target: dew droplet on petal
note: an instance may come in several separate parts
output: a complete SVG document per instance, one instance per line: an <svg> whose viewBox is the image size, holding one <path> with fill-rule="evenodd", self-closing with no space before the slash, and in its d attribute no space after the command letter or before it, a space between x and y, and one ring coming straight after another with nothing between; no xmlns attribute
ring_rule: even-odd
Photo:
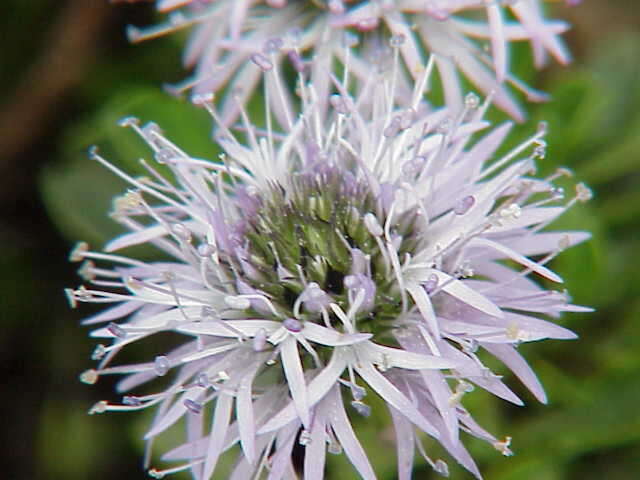
<svg viewBox="0 0 640 480"><path fill-rule="evenodd" d="M540 134L544 135L547 133L548 129L548 123L545 121L540 121L537 125L537 132Z"/></svg>

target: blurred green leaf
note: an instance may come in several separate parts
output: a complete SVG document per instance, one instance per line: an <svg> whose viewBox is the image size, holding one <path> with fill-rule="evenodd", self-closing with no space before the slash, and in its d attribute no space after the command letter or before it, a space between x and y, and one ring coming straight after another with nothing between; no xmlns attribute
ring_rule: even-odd
<svg viewBox="0 0 640 480"><path fill-rule="evenodd" d="M100 245L123 230L108 216L112 199L126 190L130 186L97 162L89 160L83 152L91 145L97 145L102 156L132 176L150 174L139 164L139 159L144 158L157 170L166 175L169 170L154 161L150 148L129 128L122 128L116 124L125 116L134 116L146 121L152 121L166 129L168 138L191 156L214 160L219 152L210 137L211 121L205 112L184 101L180 101L152 88L125 89L108 102L90 118L80 123L68 131L62 151L66 161L43 170L40 179L42 197L51 217L65 237L71 240L83 239Z"/></svg>

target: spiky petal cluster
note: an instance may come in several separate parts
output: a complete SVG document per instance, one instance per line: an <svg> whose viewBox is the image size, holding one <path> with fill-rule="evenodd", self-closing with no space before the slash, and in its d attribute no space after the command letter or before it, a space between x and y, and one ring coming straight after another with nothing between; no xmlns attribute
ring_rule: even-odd
<svg viewBox="0 0 640 480"><path fill-rule="evenodd" d="M540 318L583 309L569 304L566 293L542 288L530 275L560 284L562 279L544 265L561 250L588 237L586 233L541 231L575 202L588 198L588 190L579 184L577 196L564 204L553 177L538 179L529 176L544 153L543 128L502 158L494 155L512 125L508 123L492 129L482 118L487 106L470 94L462 112L430 109L421 98L427 74L415 86L408 108L396 106L390 84L375 79L354 99L337 79L330 109L323 114L313 84L300 83L302 109L296 116L291 105L280 106L292 123L281 132L273 133L269 117L264 130L245 120L236 135L221 124L217 140L224 153L217 162L193 158L169 141L153 123L140 127L133 118L123 121L148 143L160 168L143 161L149 177L133 178L104 160L94 149L90 155L130 183L132 189L114 203L113 217L130 231L106 244L104 254L79 244L70 259L83 262L80 272L89 284L67 292L71 302L107 303L110 308L85 320L88 325L105 324L91 335L112 341L95 349L98 366L81 376L89 384L108 374L126 375L117 388L125 395L121 403L98 402L92 413L156 407L156 415L145 438L149 443L180 421L186 425L186 441L162 456L166 461L182 461L176 468L149 471L156 477L188 468L196 479L211 479L220 457L238 444L242 450L228 478L296 479L296 470L306 480L323 479L326 452L345 454L363 479L375 479L375 473L352 425L352 418L371 414L370 397L379 397L387 407L396 431L399 479L409 480L416 450L442 475L448 472L445 461L431 459L422 446L421 431L440 442L454 459L479 478L481 474L460 439L460 430L488 442L507 456L509 440L501 441L482 428L462 405L463 396L477 386L519 406L523 402L484 364L485 357L497 357L544 403L543 387L516 348L520 343L548 338L571 339L574 333ZM159 350L148 363L112 366L116 353L140 340L169 332L185 340L175 349ZM161 254L156 261L142 261L113 252L140 244L155 246ZM149 382L160 391L136 395L128 392ZM302 464L293 464L293 450L304 451ZM199 101L218 119L214 106L203 97Z"/></svg>
<svg viewBox="0 0 640 480"><path fill-rule="evenodd" d="M461 71L481 92L494 94L493 103L520 121L524 112L504 86L505 81L524 91L530 101L539 101L545 98L544 94L528 88L509 72L509 43L520 41L531 42L536 67L544 66L548 52L561 63L567 63L570 57L558 36L568 28L564 22L544 19L542 0L390 0L372 1L314 0L285 1L275 0L191 0L169 1L157 0L158 11L170 12L168 24L144 29L129 27L129 37L135 42L180 28L195 26L184 56L185 65L196 66L194 76L175 88L179 90L193 87L196 93L209 93L227 85L241 93L246 101L261 78L261 70L245 62L252 57L259 64L278 68L287 58L296 70L305 68L304 55L313 60L310 68L320 98L324 99L330 84L329 75L336 61L347 65L356 79L363 83L375 70L386 69L391 62L388 44L390 39L399 46L404 66L403 75L416 79L420 74L425 53L436 55L436 62L449 108L461 110L463 97L458 75ZM358 53L348 58L344 45L353 46L359 42ZM232 101L223 115L232 118L238 113ZM405 87L412 80L403 77Z"/></svg>

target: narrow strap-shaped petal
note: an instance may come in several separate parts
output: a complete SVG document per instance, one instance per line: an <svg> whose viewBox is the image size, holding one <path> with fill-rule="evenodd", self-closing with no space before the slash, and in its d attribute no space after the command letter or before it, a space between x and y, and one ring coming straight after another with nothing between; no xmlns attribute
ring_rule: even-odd
<svg viewBox="0 0 640 480"><path fill-rule="evenodd" d="M429 327L432 333L436 338L440 338L440 331L436 317L436 315L428 295L422 286L412 283L407 283L406 288L416 304L419 311Z"/></svg>
<svg viewBox="0 0 640 480"><path fill-rule="evenodd" d="M313 420L309 434L309 441L305 447L304 472L304 480L323 480L324 476L324 470L326 458L326 412L324 406L325 402L321 402L316 408Z"/></svg>
<svg viewBox="0 0 640 480"><path fill-rule="evenodd" d="M186 400L195 401L203 394L203 389L199 387L194 387L183 393L180 397L159 420L152 427L144 436L145 440L149 439L156 436L164 431L180 419L188 411L185 405Z"/></svg>
<svg viewBox="0 0 640 480"><path fill-rule="evenodd" d="M233 397L223 392L221 392L217 399L213 419L206 456L203 477L209 479L212 475L225 444L225 440L231 416L233 401Z"/></svg>
<svg viewBox="0 0 640 480"><path fill-rule="evenodd" d="M395 409L389 405L389 410L393 421L396 439L398 475L398 480L411 480L412 474L415 448L413 427L409 421Z"/></svg>
<svg viewBox="0 0 640 480"><path fill-rule="evenodd" d="M498 306L497 306L486 297L475 290L467 286L460 280L455 279L449 275L439 270L432 269L424 277L425 281L429 278L431 274L435 274L438 278L438 285L442 285L442 290L474 308L489 315L500 318L503 317L503 313Z"/></svg>
<svg viewBox="0 0 640 480"><path fill-rule="evenodd" d="M354 432L349 419L344 408L343 401L338 387L334 386L330 395L330 412L329 416L331 426L346 455L364 480L376 480L375 474L366 454Z"/></svg>
<svg viewBox="0 0 640 480"><path fill-rule="evenodd" d="M307 387L295 337L289 336L282 344L280 355L285 375L296 410L301 419L304 426L308 428L310 424L310 419Z"/></svg>
<svg viewBox="0 0 640 480"><path fill-rule="evenodd" d="M370 387L384 399L389 404L399 411L411 421L424 431L435 438L439 438L439 433L435 428L418 410L405 395L401 392L369 363L364 363L354 366L359 375L368 383Z"/></svg>
<svg viewBox="0 0 640 480"><path fill-rule="evenodd" d="M314 379L310 381L307 387L308 397L308 404L310 408L323 398L335 383L346 367L347 361L342 353L338 350L334 352L329 363ZM277 430L292 421L296 418L296 409L292 401L264 425L260 429L257 433L262 434Z"/></svg>
<svg viewBox="0 0 640 480"><path fill-rule="evenodd" d="M433 369L443 369L454 368L457 366L456 362L450 359L439 356L416 353L402 349L388 347L376 344L372 342L368 342L356 346L355 349L358 353L359 357L366 358L369 362L390 367L403 368L412 370Z"/></svg>
<svg viewBox="0 0 640 480"><path fill-rule="evenodd" d="M256 366L243 376L238 386L236 398L236 415L241 445L244 455L249 463L254 463L256 456L255 427L255 421L252 394L252 384L259 367L257 364Z"/></svg>
<svg viewBox="0 0 640 480"><path fill-rule="evenodd" d="M547 396L537 376L528 364L526 360L517 352L512 345L481 343L481 346L508 366L522 382L534 395L541 403L547 404Z"/></svg>
<svg viewBox="0 0 640 480"><path fill-rule="evenodd" d="M493 249L502 253L507 257L521 264L536 273L554 282L562 283L562 278L547 268L531 260L517 252L497 242L483 238L476 237L470 241L470 244L474 246L481 246Z"/></svg>

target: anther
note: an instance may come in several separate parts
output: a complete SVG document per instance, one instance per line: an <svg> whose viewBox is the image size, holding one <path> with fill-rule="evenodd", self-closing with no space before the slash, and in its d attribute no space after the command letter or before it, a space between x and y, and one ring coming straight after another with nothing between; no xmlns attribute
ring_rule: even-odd
<svg viewBox="0 0 640 480"><path fill-rule="evenodd" d="M98 344L95 348L91 356L91 359L95 361L102 359L106 353L106 348L103 344Z"/></svg>
<svg viewBox="0 0 640 480"><path fill-rule="evenodd" d="M544 135L547 133L548 129L548 124L546 121L542 121L538 123L537 128L537 133L540 134Z"/></svg>
<svg viewBox="0 0 640 480"><path fill-rule="evenodd" d="M103 413L107 411L108 403L105 401L99 401L90 408L88 412L89 414L90 415Z"/></svg>
<svg viewBox="0 0 640 480"><path fill-rule="evenodd" d="M124 127L139 126L140 122L141 121L137 118L132 116L127 116L118 121L118 125L122 127Z"/></svg>
<svg viewBox="0 0 640 480"><path fill-rule="evenodd" d="M202 413L203 405L200 403L190 399L185 399L183 403L186 408L191 412L195 414L200 414Z"/></svg>
<svg viewBox="0 0 640 480"><path fill-rule="evenodd" d="M256 65L264 72L271 70L273 67L273 63L264 55L260 53L256 53L251 56L251 61Z"/></svg>
<svg viewBox="0 0 640 480"><path fill-rule="evenodd" d="M124 405L131 406L141 406L143 402L138 397L131 395L127 395L123 397L122 401Z"/></svg>
<svg viewBox="0 0 640 480"><path fill-rule="evenodd" d="M259 352L265 349L267 340L267 333L265 329L261 327L256 333L252 340L252 346L254 351Z"/></svg>
<svg viewBox="0 0 640 480"><path fill-rule="evenodd" d="M289 331L293 333L298 333L302 330L303 326L301 322L295 319L291 318L286 318L283 322L283 326Z"/></svg>
<svg viewBox="0 0 640 480"><path fill-rule="evenodd" d="M75 295L75 291L73 289L69 288L65 288L64 291L65 295L70 306L70 308L74 309L77 308L77 299Z"/></svg>
<svg viewBox="0 0 640 480"><path fill-rule="evenodd" d="M471 195L464 197L458 202L454 208L454 213L460 216L466 214L472 207L475 203L475 198Z"/></svg>
<svg viewBox="0 0 640 480"><path fill-rule="evenodd" d="M90 385L92 385L96 383L99 377L98 371L94 369L90 369L81 373L79 377L81 382Z"/></svg>
<svg viewBox="0 0 640 480"><path fill-rule="evenodd" d="M592 199L593 195L592 191L582 182L577 184L575 188L578 201L583 202L583 203L588 201Z"/></svg>
<svg viewBox="0 0 640 480"><path fill-rule="evenodd" d="M78 242L70 253L69 257L69 261L74 262L79 262L83 260L85 254L89 251L89 246L87 242Z"/></svg>
<svg viewBox="0 0 640 480"><path fill-rule="evenodd" d="M357 413L366 418L370 416L371 414L371 407L368 405L362 402L358 401L352 401L351 403L352 407L356 410Z"/></svg>
<svg viewBox="0 0 640 480"><path fill-rule="evenodd" d="M469 92L465 97L465 106L470 109L475 109L479 106L480 102L479 96L472 92Z"/></svg>
<svg viewBox="0 0 640 480"><path fill-rule="evenodd" d="M427 280L424 284L424 288L428 295L434 292L438 286L438 276L435 274L431 274Z"/></svg>
<svg viewBox="0 0 640 480"><path fill-rule="evenodd" d="M127 335L126 331L120 326L117 324L113 322L111 322L107 327L107 331L110 333L115 337L120 338L125 338Z"/></svg>
<svg viewBox="0 0 640 480"><path fill-rule="evenodd" d="M86 281L91 281L96 278L95 269L95 263L90 260L85 260L77 271L78 275Z"/></svg>
<svg viewBox="0 0 640 480"><path fill-rule="evenodd" d="M154 361L154 370L157 376L163 376L167 374L171 366L168 357L162 355L156 357Z"/></svg>
<svg viewBox="0 0 640 480"><path fill-rule="evenodd" d="M202 388L207 388L211 386L211 383L207 374L206 373L202 373L200 374L199 374L197 379L196 382L197 385Z"/></svg>
<svg viewBox="0 0 640 480"><path fill-rule="evenodd" d="M444 477L449 477L449 469L447 463L442 460L443 459L439 459L434 463L433 468L433 470L440 475Z"/></svg>
<svg viewBox="0 0 640 480"><path fill-rule="evenodd" d="M512 438L508 436L506 436L504 441L497 441L493 443L494 448L499 451L505 456L512 456L513 452L509 449L511 442Z"/></svg>

